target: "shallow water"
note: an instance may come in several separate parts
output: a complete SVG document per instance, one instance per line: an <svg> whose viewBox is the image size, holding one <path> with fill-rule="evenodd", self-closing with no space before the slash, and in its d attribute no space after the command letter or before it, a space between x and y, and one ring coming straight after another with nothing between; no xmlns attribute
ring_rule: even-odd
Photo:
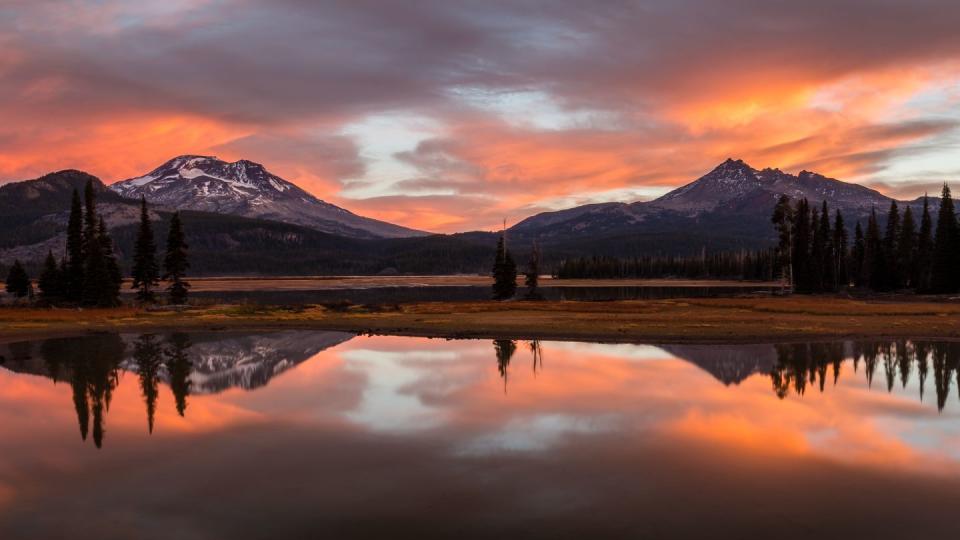
<svg viewBox="0 0 960 540"><path fill-rule="evenodd" d="M370 337L331 332L287 331L256 334L227 333L93 336L0 345L0 538L50 538L519 537L644 537L909 538L958 530L960 494L960 343L912 342L849 342L772 345L642 345Z"/></svg>

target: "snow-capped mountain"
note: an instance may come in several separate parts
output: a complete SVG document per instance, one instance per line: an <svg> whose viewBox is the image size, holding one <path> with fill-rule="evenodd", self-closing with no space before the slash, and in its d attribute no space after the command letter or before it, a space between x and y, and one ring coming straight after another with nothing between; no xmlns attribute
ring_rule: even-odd
<svg viewBox="0 0 960 540"><path fill-rule="evenodd" d="M246 217L266 219L305 226L327 233L356 238L393 238L422 236L426 233L354 214L344 209L321 200L289 182L267 171L263 165L245 160L228 162L209 156L184 155L172 159L145 175L113 184L110 189L124 197L138 199L143 196L151 203L172 209L205 211Z"/></svg>
<svg viewBox="0 0 960 540"><path fill-rule="evenodd" d="M326 350L352 339L356 335L342 332L278 331L260 334L197 334L190 336L191 345L185 350L192 367L190 377L192 394L214 394L233 388L253 390L267 385L272 378ZM123 369L134 372L138 370L135 360L129 357L120 365ZM125 336L131 351L135 336ZM160 375L166 381L170 376L165 368Z"/></svg>

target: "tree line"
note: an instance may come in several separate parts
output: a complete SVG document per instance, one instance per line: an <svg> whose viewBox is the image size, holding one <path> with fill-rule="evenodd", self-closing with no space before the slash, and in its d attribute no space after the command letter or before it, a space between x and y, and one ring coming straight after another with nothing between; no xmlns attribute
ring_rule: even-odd
<svg viewBox="0 0 960 540"><path fill-rule="evenodd" d="M627 278L646 279L673 278L704 279L771 280L775 276L776 260L776 252L769 250L743 250L735 252L708 253L704 251L695 256L651 255L639 256L627 259L607 256L577 257L561 261L556 270L555 274L558 279L623 279Z"/></svg>
<svg viewBox="0 0 960 540"><path fill-rule="evenodd" d="M771 218L779 239L775 254L776 273L798 293L832 292L854 286L875 291L912 290L923 293L952 293L960 291L960 229L949 187L944 184L937 223L934 229L928 201L925 196L919 226L910 205L901 213L896 200L892 201L882 233L876 210L872 209L864 230L859 220L855 226L852 244L842 214L838 208L832 215L825 201L818 207L804 198L793 203L785 194L778 200Z"/></svg>
<svg viewBox="0 0 960 540"><path fill-rule="evenodd" d="M73 193L67 226L65 251L59 261L49 250L37 282L41 301L47 305L73 305L93 307L110 307L118 305L123 276L115 254L114 245L103 218L97 211L95 188L92 181L88 181L84 189L83 201L76 189ZM174 213L170 221L163 264L164 272L160 277L152 226L146 201L141 197L141 213L135 248L131 288L136 289L138 302L147 303L156 302L154 291L161 278L169 282L167 290L171 304L185 303L190 285L184 278L189 267L186 244L179 213ZM18 299L33 298L34 293L32 281L21 261L17 260L10 266L5 284L6 291Z"/></svg>

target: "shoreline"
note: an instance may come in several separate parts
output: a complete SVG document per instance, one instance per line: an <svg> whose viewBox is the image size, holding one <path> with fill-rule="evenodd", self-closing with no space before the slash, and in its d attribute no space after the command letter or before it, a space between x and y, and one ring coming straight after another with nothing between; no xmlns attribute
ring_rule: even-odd
<svg viewBox="0 0 960 540"><path fill-rule="evenodd" d="M873 301L834 297L801 297L795 296L600 302L438 302L385 306L356 305L337 309L323 306L277 307L232 304L176 310L148 310L136 308L69 309L0 308L0 343L102 332L138 333L289 329L348 332L358 334L411 336L445 339L505 339L650 343L756 343L858 339L907 339L960 340L960 303L921 300L899 301Z"/></svg>

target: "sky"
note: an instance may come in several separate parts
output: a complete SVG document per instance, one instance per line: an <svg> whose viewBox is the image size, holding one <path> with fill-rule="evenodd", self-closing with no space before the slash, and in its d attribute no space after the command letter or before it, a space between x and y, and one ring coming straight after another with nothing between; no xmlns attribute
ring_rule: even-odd
<svg viewBox="0 0 960 540"><path fill-rule="evenodd" d="M795 173L805 169L870 186L895 197L912 198L960 177L960 3L955 1L817 0L508 1L426 0L0 0L0 183L33 178L58 169L80 168L110 183L145 174L176 155L197 154L253 160L325 200L365 215L436 232L497 228L536 213L592 202L649 200L699 177L730 156L758 168L775 167Z"/></svg>

